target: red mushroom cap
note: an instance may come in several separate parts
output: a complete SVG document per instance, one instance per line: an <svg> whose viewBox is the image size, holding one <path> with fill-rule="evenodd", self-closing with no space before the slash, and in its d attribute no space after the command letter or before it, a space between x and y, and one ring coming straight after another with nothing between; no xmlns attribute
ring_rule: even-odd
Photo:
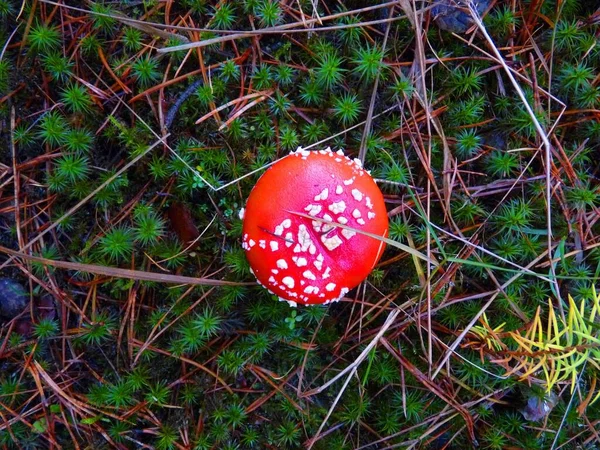
<svg viewBox="0 0 600 450"><path fill-rule="evenodd" d="M271 166L260 178L250 194L245 210L241 214L243 218L243 246L255 277L265 287L283 300L303 304L323 304L338 300L367 277L383 253L385 243L371 237L291 213L298 212L384 237L388 230L388 218L382 194L369 173L363 169L359 160L350 160L340 151L333 153L330 149L311 152L299 149Z"/></svg>

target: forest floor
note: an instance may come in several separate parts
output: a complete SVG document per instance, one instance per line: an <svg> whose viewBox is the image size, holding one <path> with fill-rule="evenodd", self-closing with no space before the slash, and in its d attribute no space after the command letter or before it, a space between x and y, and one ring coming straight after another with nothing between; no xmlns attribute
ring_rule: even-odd
<svg viewBox="0 0 600 450"><path fill-rule="evenodd" d="M591 449L600 447L600 302L594 287L600 274L599 204L600 118L600 3L592 1L558 0L425 1L245 0L144 0L138 1L0 0L0 437L0 448L311 449ZM382 189L388 211L390 244L369 277L334 305L291 308L256 283L242 249L240 209L266 166L301 146L311 151L329 147L361 160Z"/></svg>

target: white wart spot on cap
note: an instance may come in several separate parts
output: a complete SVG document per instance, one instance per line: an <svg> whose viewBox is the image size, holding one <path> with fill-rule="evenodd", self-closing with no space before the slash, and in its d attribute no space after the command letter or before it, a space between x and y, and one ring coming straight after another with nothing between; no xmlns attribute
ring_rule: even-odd
<svg viewBox="0 0 600 450"><path fill-rule="evenodd" d="M322 208L322 206L321 205L317 205L309 204L306 208L305 206L305 211L307 211L309 216L315 216L321 212Z"/></svg>
<svg viewBox="0 0 600 450"><path fill-rule="evenodd" d="M352 238L352 237L356 235L356 232L346 229L342 229L341 234L348 240Z"/></svg>
<svg viewBox="0 0 600 450"><path fill-rule="evenodd" d="M336 214L339 214L344 212L346 208L346 204L342 199L341 201L330 204L328 208L331 211Z"/></svg>
<svg viewBox="0 0 600 450"><path fill-rule="evenodd" d="M335 283L328 283L325 288L328 292L332 292L335 289L336 285Z"/></svg>
<svg viewBox="0 0 600 450"><path fill-rule="evenodd" d="M336 188L335 192L337 195L341 195L343 192L343 187L339 185Z"/></svg>
<svg viewBox="0 0 600 450"><path fill-rule="evenodd" d="M366 206L370 209L374 208L373 207L373 204L370 198L367 195L366 200Z"/></svg>
<svg viewBox="0 0 600 450"><path fill-rule="evenodd" d="M351 192L354 199L359 202L362 201L363 197L363 194L357 189L353 189Z"/></svg>
<svg viewBox="0 0 600 450"><path fill-rule="evenodd" d="M293 240L293 235L291 232L287 232L285 236L286 243L285 244L288 248L292 246L294 241Z"/></svg>
<svg viewBox="0 0 600 450"><path fill-rule="evenodd" d="M352 213L352 216L356 219L357 219L361 217L361 213L358 209L354 209Z"/></svg>
<svg viewBox="0 0 600 450"><path fill-rule="evenodd" d="M283 278L282 283L290 289L293 289L295 285L294 279L292 277L288 276L287 276Z"/></svg>
<svg viewBox="0 0 600 450"><path fill-rule="evenodd" d="M353 176L351 179L345 180L343 181L344 185L349 186L347 185L351 185L354 181L355 178Z"/></svg>
<svg viewBox="0 0 600 450"><path fill-rule="evenodd" d="M312 243L311 237L306 226L302 223L299 227L298 236L298 241L301 246L301 250L304 251L308 250L310 246Z"/></svg>
<svg viewBox="0 0 600 450"><path fill-rule="evenodd" d="M328 250L332 251L339 247L343 242L337 235L334 235L330 237L324 235L320 238L322 242Z"/></svg>
<svg viewBox="0 0 600 450"><path fill-rule="evenodd" d="M326 188L322 190L321 193L314 197L314 201L318 201L325 200L328 198L329 191L328 188Z"/></svg>
<svg viewBox="0 0 600 450"><path fill-rule="evenodd" d="M319 290L319 288L315 286L311 286L309 285L304 289L304 293L309 294L317 294Z"/></svg>
<svg viewBox="0 0 600 450"><path fill-rule="evenodd" d="M270 245L271 251L275 252L276 251L279 249L279 245L277 241L270 241Z"/></svg>
<svg viewBox="0 0 600 450"><path fill-rule="evenodd" d="M365 223L364 219L360 218L358 220L357 218L357 223L359 223L361 225L365 225L366 221Z"/></svg>
<svg viewBox="0 0 600 450"><path fill-rule="evenodd" d="M324 259L323 255L321 254L319 254L313 263L317 270L321 271Z"/></svg>
<svg viewBox="0 0 600 450"><path fill-rule="evenodd" d="M309 270L305 270L303 274L304 277L310 280L316 280L316 276Z"/></svg>
<svg viewBox="0 0 600 450"><path fill-rule="evenodd" d="M302 257L293 257L295 258L295 262L298 267L302 267L307 266L308 262L306 258Z"/></svg>
<svg viewBox="0 0 600 450"><path fill-rule="evenodd" d="M328 223L322 223L321 226L321 231L322 233L326 233L333 229L335 227L334 226ZM333 218L328 214L324 214L323 219L329 222L333 222Z"/></svg>
<svg viewBox="0 0 600 450"><path fill-rule="evenodd" d="M346 217L340 216L337 220L339 223L344 225L348 223L348 219Z"/></svg>
<svg viewBox="0 0 600 450"><path fill-rule="evenodd" d="M280 259L276 261L276 264L279 269L287 269L288 267L288 266L287 262L283 259Z"/></svg>
<svg viewBox="0 0 600 450"><path fill-rule="evenodd" d="M259 247L263 249L266 249L266 240L259 240Z"/></svg>
<svg viewBox="0 0 600 450"><path fill-rule="evenodd" d="M373 219L376 217L376 214L370 211L368 213L368 219L372 220Z"/></svg>

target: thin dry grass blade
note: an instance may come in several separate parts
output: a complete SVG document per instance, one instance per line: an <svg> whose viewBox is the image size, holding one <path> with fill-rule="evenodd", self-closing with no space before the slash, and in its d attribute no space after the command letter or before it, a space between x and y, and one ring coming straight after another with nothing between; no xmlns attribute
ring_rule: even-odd
<svg viewBox="0 0 600 450"><path fill-rule="evenodd" d="M417 250L388 238L371 233L324 219L308 215L304 213L286 210L286 212L312 220L319 221L337 227L355 232L385 243L393 247L400 249L437 267L439 264L435 259L429 258L425 255Z"/></svg>
<svg viewBox="0 0 600 450"><path fill-rule="evenodd" d="M182 276L111 267L47 259L30 255L0 246L0 252L4 253L11 256L11 258L20 258L29 261L37 262L49 266L70 270L91 273L110 277L175 284L180 285L232 286L244 286L253 285L256 283L243 283L220 280Z"/></svg>

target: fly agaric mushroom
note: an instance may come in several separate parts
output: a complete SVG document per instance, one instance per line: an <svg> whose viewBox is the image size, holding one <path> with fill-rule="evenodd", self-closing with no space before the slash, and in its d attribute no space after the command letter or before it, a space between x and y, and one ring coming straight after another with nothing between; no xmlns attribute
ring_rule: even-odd
<svg viewBox="0 0 600 450"><path fill-rule="evenodd" d="M388 230L388 218L382 194L369 173L363 169L359 159L351 160L340 151L334 153L330 149L310 152L299 148L270 167L260 178L250 194L245 208L239 213L243 220L243 245L253 273L259 282L271 292L292 304L324 304L338 300L367 277L381 256L385 247L385 242L347 229L351 228L385 237ZM349 228L336 227L330 223L340 224Z"/></svg>

